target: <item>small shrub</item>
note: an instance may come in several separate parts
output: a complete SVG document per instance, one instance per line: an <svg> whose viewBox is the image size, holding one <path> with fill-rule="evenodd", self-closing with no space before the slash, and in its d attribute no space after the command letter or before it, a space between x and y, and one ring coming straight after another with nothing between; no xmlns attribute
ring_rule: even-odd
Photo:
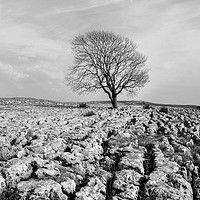
<svg viewBox="0 0 200 200"><path fill-rule="evenodd" d="M96 115L94 111L90 111L86 112L83 116L86 117Z"/></svg>
<svg viewBox="0 0 200 200"><path fill-rule="evenodd" d="M112 110L114 108L112 107L108 107L109 110Z"/></svg>
<svg viewBox="0 0 200 200"><path fill-rule="evenodd" d="M145 104L143 107L143 109L148 109L153 108L149 105L151 104Z"/></svg>
<svg viewBox="0 0 200 200"><path fill-rule="evenodd" d="M169 110L167 107L161 107L159 111L164 113L168 114Z"/></svg>
<svg viewBox="0 0 200 200"><path fill-rule="evenodd" d="M85 103L79 103L77 107L80 108L88 108L89 106Z"/></svg>

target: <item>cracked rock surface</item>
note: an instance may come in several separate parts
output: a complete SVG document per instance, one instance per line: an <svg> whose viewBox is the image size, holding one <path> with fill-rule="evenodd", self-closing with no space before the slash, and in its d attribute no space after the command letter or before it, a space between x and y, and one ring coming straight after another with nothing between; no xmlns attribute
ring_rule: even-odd
<svg viewBox="0 0 200 200"><path fill-rule="evenodd" d="M199 175L200 159L200 111L196 109L171 107L162 110L158 105L146 109L138 105L120 105L118 109L112 110L105 106L96 104L84 109L74 107L64 108L23 105L13 106L1 106L0 113L0 200L7 200L91 200L189 200L200 200L200 179ZM87 112L92 110L95 115L87 116Z"/></svg>

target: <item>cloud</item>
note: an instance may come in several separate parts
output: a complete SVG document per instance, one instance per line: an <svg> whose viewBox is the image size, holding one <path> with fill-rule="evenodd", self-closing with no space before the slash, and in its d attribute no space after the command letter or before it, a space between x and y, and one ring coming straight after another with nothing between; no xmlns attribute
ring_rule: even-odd
<svg viewBox="0 0 200 200"><path fill-rule="evenodd" d="M60 70L57 68L53 67L45 62L45 66L39 65L34 65L36 66L26 68L26 72L29 76L31 78L36 81L42 81L40 80L47 81L58 81L62 82L64 80L64 76L65 76L64 72Z"/></svg>
<svg viewBox="0 0 200 200"><path fill-rule="evenodd" d="M14 79L17 80L24 79L29 77L29 75L25 73L16 71L13 67L13 66L10 65L5 63L0 62L0 75L1 75L5 76L3 75L9 76L9 77Z"/></svg>
<svg viewBox="0 0 200 200"><path fill-rule="evenodd" d="M98 6L110 4L115 3L119 3L125 0L90 0L90 4Z"/></svg>
<svg viewBox="0 0 200 200"><path fill-rule="evenodd" d="M137 42L139 46L138 50L148 56L148 60L146 66L151 68L150 73L150 82L139 94L138 98L156 101L171 100L167 96L169 93L174 101L180 101L179 95L184 99L189 101L189 97L184 97L184 88L196 88L195 85L200 87L199 77L198 79L200 59L199 54L200 16L199 12L200 4L199 0L148 0L81 0L44 0L40 1L32 0L24 0L16 1L9 0L5 1L0 1L0 59L3 64L0 65L1 80L1 85L4 85L16 94L32 95L37 97L70 99L75 100L80 97L75 94L71 95L70 90L63 85L63 80L68 66L72 65L73 54L71 54L70 46L70 42L76 35L90 30L101 29L124 35ZM102 96L98 94L93 99L98 99ZM69 93L68 97L65 96L63 91ZM92 97L83 97L88 100ZM169 92L173 86L173 92ZM191 90L188 94L192 96ZM125 95L120 97L126 99ZM191 96L190 101L194 101ZM16 88L22 88L18 91Z"/></svg>
<svg viewBox="0 0 200 200"><path fill-rule="evenodd" d="M66 44L65 43L58 40L49 39L40 35L39 31L38 31L31 26L26 24L18 24L4 21L0 26L0 48L23 57L39 57L49 59L53 59L57 58L60 54L63 54L67 52Z"/></svg>

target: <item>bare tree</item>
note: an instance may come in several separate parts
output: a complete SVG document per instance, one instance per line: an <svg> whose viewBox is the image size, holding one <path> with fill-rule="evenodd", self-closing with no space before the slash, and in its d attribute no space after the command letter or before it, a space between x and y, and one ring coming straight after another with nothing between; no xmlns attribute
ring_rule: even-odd
<svg viewBox="0 0 200 200"><path fill-rule="evenodd" d="M103 90L108 96L111 101L113 108L117 108L117 96L125 90L128 94L135 94L137 90L144 86L149 79L148 72L144 67L147 57L137 51L136 52L137 45L131 40L120 35L116 35L112 32L98 31L90 31L83 35L80 35L74 38L72 42L72 49L74 53L74 65L70 69L70 74L66 78L68 85L72 86L73 90L79 92L79 94L84 93L88 93L95 92L99 89L103 89Z"/></svg>

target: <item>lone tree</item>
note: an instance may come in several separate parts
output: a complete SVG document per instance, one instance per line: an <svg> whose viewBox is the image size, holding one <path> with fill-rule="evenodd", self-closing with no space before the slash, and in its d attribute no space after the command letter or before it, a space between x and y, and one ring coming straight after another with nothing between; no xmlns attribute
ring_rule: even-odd
<svg viewBox="0 0 200 200"><path fill-rule="evenodd" d="M149 79L148 72L144 67L147 57L137 51L136 52L137 44L131 40L120 35L117 35L111 32L99 31L90 31L83 35L77 35L72 42L72 49L74 53L74 65L70 69L70 74L66 77L67 85L72 86L73 90L79 92L79 94L84 93L90 93L95 92L99 89L103 89L103 90L108 96L112 104L113 108L117 108L117 96L125 90L128 94L135 94L138 89L142 88Z"/></svg>

